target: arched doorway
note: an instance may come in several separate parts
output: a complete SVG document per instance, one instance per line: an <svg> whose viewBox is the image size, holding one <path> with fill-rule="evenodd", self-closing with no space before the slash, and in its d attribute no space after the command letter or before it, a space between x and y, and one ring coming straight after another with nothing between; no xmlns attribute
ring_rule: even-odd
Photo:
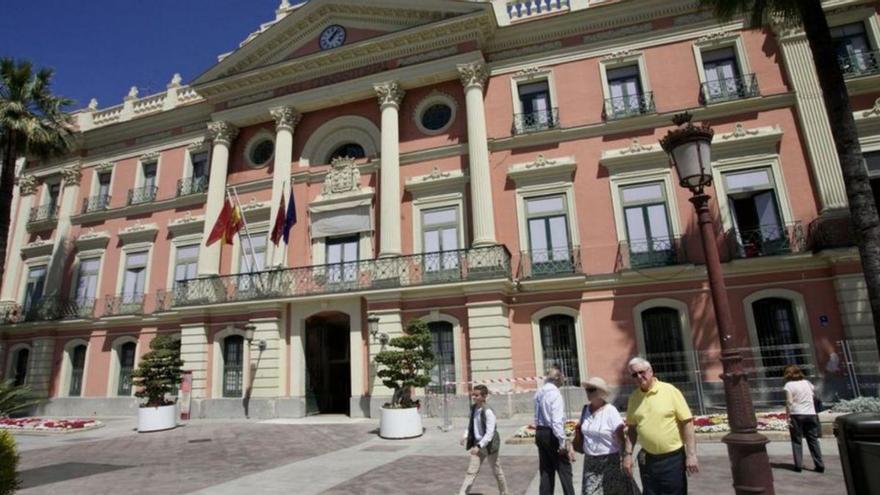
<svg viewBox="0 0 880 495"><path fill-rule="evenodd" d="M350 356L350 320L348 315L336 311L312 316L305 321L305 357L307 374L306 378L307 414L348 414L350 409L351 389Z"/></svg>
<svg viewBox="0 0 880 495"><path fill-rule="evenodd" d="M543 352L543 370L548 369L552 364L560 367L565 376L564 385L579 386L580 382L579 359L577 349L576 327L574 318L568 315L560 314L554 314L543 318L539 321L541 345Z"/></svg>
<svg viewBox="0 0 880 495"><path fill-rule="evenodd" d="M776 297L768 297L753 302L752 305L764 372L767 377L779 378L783 376L784 369L787 365L794 364L800 366L806 366L805 351L800 349L801 343L800 335L791 301Z"/></svg>
<svg viewBox="0 0 880 495"><path fill-rule="evenodd" d="M676 383L691 380L688 371L688 357L685 353L685 348L681 323L681 317L678 310L674 308L660 306L645 310L641 313L645 354L646 358L651 362L654 372L665 381Z"/></svg>

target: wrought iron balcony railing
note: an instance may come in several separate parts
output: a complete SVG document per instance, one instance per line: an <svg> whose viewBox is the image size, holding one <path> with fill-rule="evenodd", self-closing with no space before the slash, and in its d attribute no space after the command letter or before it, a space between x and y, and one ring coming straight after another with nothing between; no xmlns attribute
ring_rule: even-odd
<svg viewBox="0 0 880 495"><path fill-rule="evenodd" d="M47 204L39 206L32 207L29 213L28 222L37 222L55 220L57 219L58 209L57 205L53 204Z"/></svg>
<svg viewBox="0 0 880 495"><path fill-rule="evenodd" d="M128 191L128 205L135 205L154 202L155 201L158 188L154 186L148 186L146 187L136 188Z"/></svg>
<svg viewBox="0 0 880 495"><path fill-rule="evenodd" d="M704 82L701 86L701 103L706 104L715 103L755 97L759 95L759 91L756 74L744 74L736 77Z"/></svg>
<svg viewBox="0 0 880 495"><path fill-rule="evenodd" d="M15 302L0 302L0 324L10 324L17 323L22 320L23 313L21 305Z"/></svg>
<svg viewBox="0 0 880 495"><path fill-rule="evenodd" d="M556 128L559 126L558 108L553 108L529 113L513 114L513 130L515 134L522 134L546 130Z"/></svg>
<svg viewBox="0 0 880 495"><path fill-rule="evenodd" d="M529 279L545 277L556 277L583 273L579 246L542 250L523 251L520 256L518 275L519 279Z"/></svg>
<svg viewBox="0 0 880 495"><path fill-rule="evenodd" d="M106 296L105 301L104 316L141 315L144 311L144 306L145 294L132 293L130 294L122 294L114 296Z"/></svg>
<svg viewBox="0 0 880 495"><path fill-rule="evenodd" d="M453 282L505 278L511 278L510 254L503 245L480 248L358 261L347 263L319 265L187 280L175 283L172 303L175 307L277 298L282 298L390 288L410 287Z"/></svg>
<svg viewBox="0 0 880 495"><path fill-rule="evenodd" d="M71 299L66 297L54 296L44 296L37 301L33 301L26 307L22 311L20 321L32 322L43 321L50 321L72 319L88 319L94 316L95 299Z"/></svg>
<svg viewBox="0 0 880 495"><path fill-rule="evenodd" d="M812 251L817 252L827 249L849 248L855 246L855 240L849 215L833 218L818 218L811 222L808 228L808 243L809 247Z"/></svg>
<svg viewBox="0 0 880 495"><path fill-rule="evenodd" d="M805 238L801 222L794 222L786 225L767 224L755 229L741 230L734 228L729 233L729 238L732 245L732 255L737 258L749 258L784 254L802 252L805 247Z"/></svg>
<svg viewBox="0 0 880 495"><path fill-rule="evenodd" d="M652 92L644 92L646 93L610 98L606 99L603 112L603 117L607 120L613 120L641 115L655 112L655 106Z"/></svg>
<svg viewBox="0 0 880 495"><path fill-rule="evenodd" d="M864 52L851 53L847 56L839 57L840 68L845 78L849 78L880 73L880 51L868 51Z"/></svg>
<svg viewBox="0 0 880 495"><path fill-rule="evenodd" d="M83 199L82 210L82 214L107 210L109 207L111 196L109 195L98 195Z"/></svg>
<svg viewBox="0 0 880 495"><path fill-rule="evenodd" d="M201 176L199 177L190 177L179 179L177 183L177 189L176 193L177 197L185 196L193 194L205 193L208 189L209 177L205 176Z"/></svg>
<svg viewBox="0 0 880 495"><path fill-rule="evenodd" d="M642 269L678 265L686 262L684 243L681 238L662 237L664 238L638 239L620 242L618 247L617 270Z"/></svg>

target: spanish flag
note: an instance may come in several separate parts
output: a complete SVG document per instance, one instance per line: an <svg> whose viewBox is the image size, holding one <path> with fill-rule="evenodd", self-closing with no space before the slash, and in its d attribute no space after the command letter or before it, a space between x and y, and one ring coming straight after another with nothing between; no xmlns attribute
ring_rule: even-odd
<svg viewBox="0 0 880 495"><path fill-rule="evenodd" d="M215 242L222 239L227 244L232 244L234 236L241 228L243 224L241 213L237 205L233 206L227 197L219 215L206 242L206 246L209 246Z"/></svg>

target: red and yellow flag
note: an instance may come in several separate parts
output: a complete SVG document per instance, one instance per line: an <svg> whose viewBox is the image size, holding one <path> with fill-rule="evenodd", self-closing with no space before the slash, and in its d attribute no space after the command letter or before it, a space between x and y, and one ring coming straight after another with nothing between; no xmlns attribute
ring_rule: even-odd
<svg viewBox="0 0 880 495"><path fill-rule="evenodd" d="M240 230L243 225L243 221L239 207L232 205L227 197L206 242L206 247L221 239L226 244L232 244L235 234Z"/></svg>

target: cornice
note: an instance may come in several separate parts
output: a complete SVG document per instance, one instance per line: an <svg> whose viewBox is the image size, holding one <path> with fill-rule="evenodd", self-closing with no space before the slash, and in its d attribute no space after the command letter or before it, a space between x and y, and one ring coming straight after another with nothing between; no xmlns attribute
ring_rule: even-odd
<svg viewBox="0 0 880 495"><path fill-rule="evenodd" d="M22 258L27 259L43 256L47 256L51 255L55 244L49 239L42 239L38 236L35 240L21 247L21 254Z"/></svg>
<svg viewBox="0 0 880 495"><path fill-rule="evenodd" d="M518 187L527 184L532 184L553 181L571 181L572 177L577 165L574 156L569 156L554 158L546 158L543 154L539 154L535 160L531 162L515 164L508 169L508 177L516 183Z"/></svg>
<svg viewBox="0 0 880 495"><path fill-rule="evenodd" d="M425 195L440 192L451 192L461 189L468 182L469 178L462 170L442 171L435 166L431 173L425 175L410 177L405 184L405 190L416 196Z"/></svg>
<svg viewBox="0 0 880 495"><path fill-rule="evenodd" d="M131 244L143 242L154 242L159 230L158 226L154 223L144 224L139 220L134 223L118 231L118 238L125 244Z"/></svg>
<svg viewBox="0 0 880 495"><path fill-rule="evenodd" d="M175 210L183 207L200 205L206 202L207 193L200 193L185 196L117 208L112 208L88 213L84 213L71 216L70 220L72 224L77 225L104 221L115 218L121 218L130 216L167 210Z"/></svg>
<svg viewBox="0 0 880 495"><path fill-rule="evenodd" d="M168 222L167 227L172 236L177 237L194 234L202 233L204 225L204 215L193 216L191 211L187 211L183 217L173 219Z"/></svg>
<svg viewBox="0 0 880 495"><path fill-rule="evenodd" d="M109 242L111 235L104 231L95 231L94 229L90 229L86 233L82 234L74 240L76 248L80 252L94 250L105 249Z"/></svg>

